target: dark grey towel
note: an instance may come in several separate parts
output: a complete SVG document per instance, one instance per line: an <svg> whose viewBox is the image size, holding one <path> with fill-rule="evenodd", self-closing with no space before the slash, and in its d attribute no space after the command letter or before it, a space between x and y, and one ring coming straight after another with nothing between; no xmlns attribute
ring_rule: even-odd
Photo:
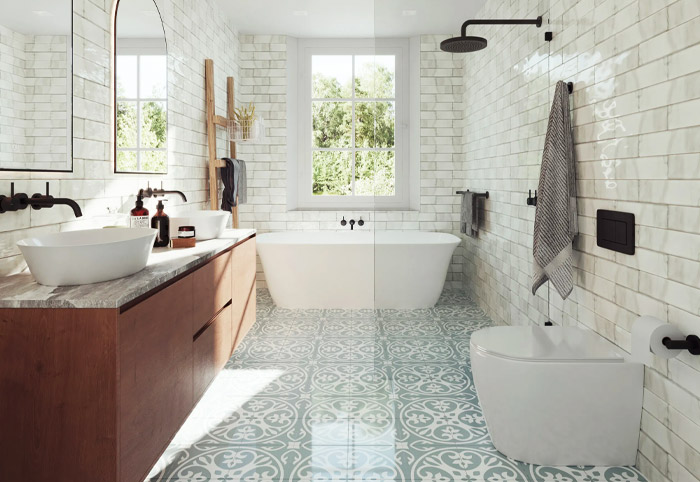
<svg viewBox="0 0 700 482"><path fill-rule="evenodd" d="M569 95L566 83L560 80L557 84L548 124L538 187L538 200L536 208L533 245L534 267L532 294L546 281L551 280L562 299L566 299L573 289L572 244L574 237L578 234L574 145L570 118Z"/></svg>
<svg viewBox="0 0 700 482"><path fill-rule="evenodd" d="M460 232L464 233L473 238L477 237L479 224L478 199L475 193L467 191L462 194L460 222Z"/></svg>
<svg viewBox="0 0 700 482"><path fill-rule="evenodd" d="M226 164L221 170L221 175L224 186L222 197L221 209L230 212L233 208L239 204L247 202L247 192L246 169L245 162L239 159L223 158Z"/></svg>

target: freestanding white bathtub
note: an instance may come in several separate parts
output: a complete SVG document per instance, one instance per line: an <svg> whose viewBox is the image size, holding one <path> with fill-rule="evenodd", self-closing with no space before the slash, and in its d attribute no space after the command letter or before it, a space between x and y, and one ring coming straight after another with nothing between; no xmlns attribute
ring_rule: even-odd
<svg viewBox="0 0 700 482"><path fill-rule="evenodd" d="M431 307L436 303L442 291L453 252L460 242L459 237L446 233L411 231L356 231L330 232L278 232L258 235L257 246L269 290L276 305L286 308L345 308L349 309L378 308L414 309Z"/></svg>

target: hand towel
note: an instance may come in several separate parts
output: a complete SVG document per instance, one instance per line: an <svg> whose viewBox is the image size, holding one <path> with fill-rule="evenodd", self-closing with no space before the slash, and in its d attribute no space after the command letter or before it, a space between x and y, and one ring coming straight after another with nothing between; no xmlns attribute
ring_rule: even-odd
<svg viewBox="0 0 700 482"><path fill-rule="evenodd" d="M475 193L467 191L467 192L462 193L460 228L460 232L464 233L473 238L477 237L479 224L478 207L478 199Z"/></svg>
<svg viewBox="0 0 700 482"><path fill-rule="evenodd" d="M568 90L565 82L559 80L557 84L548 123L538 188L538 198L535 217L533 246L534 270L532 289L533 295L543 283L551 280L562 299L566 299L573 289L572 244L574 237L578 235L574 145L571 127Z"/></svg>
<svg viewBox="0 0 700 482"><path fill-rule="evenodd" d="M239 159L223 158L226 164L221 170L221 175L224 186L222 197L221 209L230 212L232 208L238 205L247 203L247 174L245 161Z"/></svg>
<svg viewBox="0 0 700 482"><path fill-rule="evenodd" d="M237 193L237 204L247 204L247 177L246 162L238 158L239 168L238 180Z"/></svg>

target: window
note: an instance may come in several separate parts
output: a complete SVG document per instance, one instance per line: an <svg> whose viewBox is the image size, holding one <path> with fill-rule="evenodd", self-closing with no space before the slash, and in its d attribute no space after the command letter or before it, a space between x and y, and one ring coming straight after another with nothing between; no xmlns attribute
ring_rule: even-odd
<svg viewBox="0 0 700 482"><path fill-rule="evenodd" d="M135 52L131 49L121 49L116 58L116 172L144 172L167 173L167 55Z"/></svg>
<svg viewBox="0 0 700 482"><path fill-rule="evenodd" d="M408 150L407 146L408 108L407 41L318 41L304 41L300 44L299 149L298 165L299 193L298 207L317 209L358 208L376 208L399 209L408 207Z"/></svg>

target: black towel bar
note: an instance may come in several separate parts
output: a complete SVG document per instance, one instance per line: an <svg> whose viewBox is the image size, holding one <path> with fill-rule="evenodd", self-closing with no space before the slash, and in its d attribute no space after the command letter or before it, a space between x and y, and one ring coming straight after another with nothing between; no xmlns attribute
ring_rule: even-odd
<svg viewBox="0 0 700 482"><path fill-rule="evenodd" d="M487 191L484 193L473 193L478 197L483 197L488 199L489 197L489 192ZM464 194L472 192L469 190L464 191L460 190L455 192L457 193L455 194Z"/></svg>

